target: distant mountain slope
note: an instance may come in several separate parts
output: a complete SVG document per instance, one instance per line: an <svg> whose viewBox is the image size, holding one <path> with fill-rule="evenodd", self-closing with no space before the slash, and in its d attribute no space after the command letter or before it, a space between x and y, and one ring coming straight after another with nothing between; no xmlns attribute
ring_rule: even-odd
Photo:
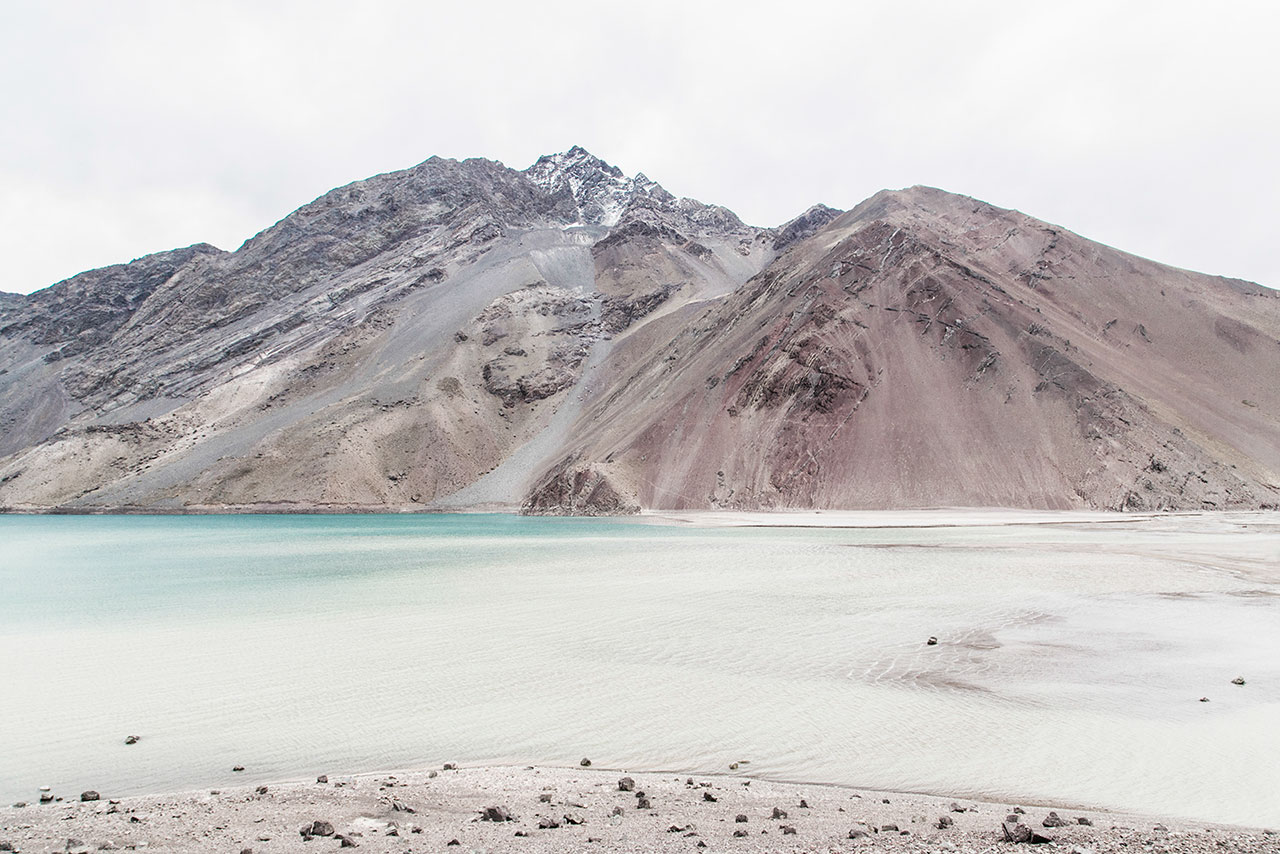
<svg viewBox="0 0 1280 854"><path fill-rule="evenodd" d="M638 508L909 507L940 505L1135 508L1262 507L1280 501L1280 299L1266 288L1170 268L1108 248L1015 212L928 188L881 193L846 213L819 205L774 230L747 226L727 209L675 197L642 175L631 178L578 147L517 172L492 161L439 159L335 189L228 253L200 245L82 274L36 294L0 300L0 503L19 509L438 509L491 506L555 513L628 512Z"/></svg>

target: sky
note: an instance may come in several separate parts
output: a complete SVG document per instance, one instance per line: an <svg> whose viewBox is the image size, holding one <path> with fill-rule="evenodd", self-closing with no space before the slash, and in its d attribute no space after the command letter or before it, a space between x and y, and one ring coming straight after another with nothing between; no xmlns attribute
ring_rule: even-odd
<svg viewBox="0 0 1280 854"><path fill-rule="evenodd" d="M30 292L81 271L204 240L228 250L334 186L416 164L432 156L493 158L517 169L577 143L631 174L642 171L674 193L728 206L753 225L778 225L818 201L845 209L883 188L927 184L1016 209L1116 247L1177 266L1280 286L1276 201L1280 195L1280 5L1271 3L1105 2L774 2L514 3L361 1L77 2L0 0L0 257L0 290Z"/></svg>

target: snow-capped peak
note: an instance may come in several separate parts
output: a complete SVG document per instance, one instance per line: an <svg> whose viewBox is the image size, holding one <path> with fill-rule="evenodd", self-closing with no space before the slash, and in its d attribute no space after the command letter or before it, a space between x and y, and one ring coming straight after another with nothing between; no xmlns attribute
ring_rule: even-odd
<svg viewBox="0 0 1280 854"><path fill-rule="evenodd" d="M574 146L566 152L542 156L524 172L527 176L549 193L556 194L567 189L572 195L579 212L580 219L583 223L611 227L617 224L638 191L647 195L652 192L651 187L660 187L642 176L628 179L620 169L598 158L579 146Z"/></svg>

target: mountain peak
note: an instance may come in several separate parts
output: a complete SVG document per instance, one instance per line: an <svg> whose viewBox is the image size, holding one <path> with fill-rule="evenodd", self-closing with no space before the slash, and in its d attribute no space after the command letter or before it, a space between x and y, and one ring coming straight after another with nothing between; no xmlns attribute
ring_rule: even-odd
<svg viewBox="0 0 1280 854"><path fill-rule="evenodd" d="M581 221L588 224L610 226L616 225L628 205L635 190L635 179L628 179L620 169L595 156L580 146L575 145L565 152L542 156L523 173L548 193L555 194L567 192L571 194L578 208Z"/></svg>

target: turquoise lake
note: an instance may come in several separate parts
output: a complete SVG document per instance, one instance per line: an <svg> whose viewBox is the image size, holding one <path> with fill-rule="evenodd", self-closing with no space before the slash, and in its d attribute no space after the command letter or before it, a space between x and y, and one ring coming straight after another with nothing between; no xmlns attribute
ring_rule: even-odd
<svg viewBox="0 0 1280 854"><path fill-rule="evenodd" d="M1280 517L1273 513L1076 523L864 528L700 527L641 520L543 519L498 515L0 517L0 800L35 802L40 784L69 799L90 788L112 796L458 763L575 764L586 755L599 767L713 773L745 759L741 771L765 777L1034 803L1078 804L1251 825L1280 826Z"/></svg>

